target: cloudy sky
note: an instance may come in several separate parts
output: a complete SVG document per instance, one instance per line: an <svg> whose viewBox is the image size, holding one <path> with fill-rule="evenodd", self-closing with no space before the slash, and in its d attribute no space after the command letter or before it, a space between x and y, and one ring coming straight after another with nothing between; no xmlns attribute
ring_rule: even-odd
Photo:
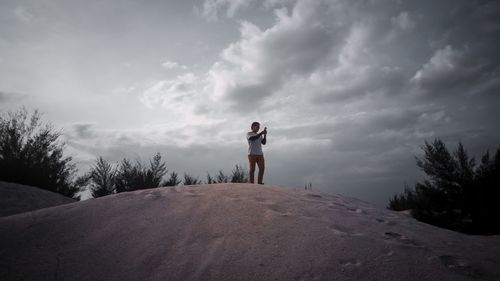
<svg viewBox="0 0 500 281"><path fill-rule="evenodd" d="M439 137L453 148L461 140L470 153L477 155L500 144L500 52L500 2L481 0L404 1L398 0L175 0L168 1L110 0L88 1L64 0L1 0L0 5L0 110L4 113L24 106L42 111L45 120L62 129L67 143L67 154L73 157L81 171L85 171L98 155L115 162L124 157L146 161L158 151L165 157L169 171L186 172L204 179L207 172L229 171L237 164L247 165L245 134L254 120L268 127L268 143L264 149L266 160L265 183L300 188L310 181L316 190L329 191L357 197L384 206L392 194L402 191L405 183L412 185L423 177L415 165L414 156L421 155L420 144Z"/></svg>

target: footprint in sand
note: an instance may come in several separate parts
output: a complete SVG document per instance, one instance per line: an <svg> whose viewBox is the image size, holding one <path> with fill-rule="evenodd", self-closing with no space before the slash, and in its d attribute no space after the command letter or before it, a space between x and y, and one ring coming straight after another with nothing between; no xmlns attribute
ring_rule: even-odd
<svg viewBox="0 0 500 281"><path fill-rule="evenodd" d="M407 245L419 247L422 247L422 244L416 241L410 239L405 236L395 232L385 232L384 235L385 236L387 240L392 240Z"/></svg>
<svg viewBox="0 0 500 281"><path fill-rule="evenodd" d="M448 268L453 271L463 275L476 278L482 275L479 269L475 268L470 265L469 265L468 261L461 257L458 257L450 255L441 255L440 257L439 255L439 260Z"/></svg>

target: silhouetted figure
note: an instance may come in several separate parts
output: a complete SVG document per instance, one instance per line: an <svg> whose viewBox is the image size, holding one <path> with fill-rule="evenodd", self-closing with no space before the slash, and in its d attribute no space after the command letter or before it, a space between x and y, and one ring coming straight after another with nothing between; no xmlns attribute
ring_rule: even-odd
<svg viewBox="0 0 500 281"><path fill-rule="evenodd" d="M263 178L265 167L265 162L263 153L262 149L262 145L265 145L266 143L267 128L265 127L260 133L256 133L259 131L260 125L258 122L253 122L251 126L252 131L247 133L247 139L249 147L248 149L249 169L249 183L254 183L255 164L256 166L256 163L259 169L258 176L258 184L263 184Z"/></svg>

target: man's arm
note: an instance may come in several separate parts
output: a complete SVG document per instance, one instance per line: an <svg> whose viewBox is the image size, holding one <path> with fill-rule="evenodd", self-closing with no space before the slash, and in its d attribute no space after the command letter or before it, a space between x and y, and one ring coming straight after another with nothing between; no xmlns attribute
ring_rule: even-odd
<svg viewBox="0 0 500 281"><path fill-rule="evenodd" d="M264 134L264 136L262 140L261 141L261 142L264 146L266 143L266 138L267 134Z"/></svg>
<svg viewBox="0 0 500 281"><path fill-rule="evenodd" d="M254 141L260 138L263 133L261 133L263 132L259 133L256 135L248 138L248 140L253 141Z"/></svg>

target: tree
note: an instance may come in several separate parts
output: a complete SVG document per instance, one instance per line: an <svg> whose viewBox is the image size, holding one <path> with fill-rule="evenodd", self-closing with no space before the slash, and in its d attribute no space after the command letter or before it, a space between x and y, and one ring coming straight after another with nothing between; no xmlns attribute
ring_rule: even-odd
<svg viewBox="0 0 500 281"><path fill-rule="evenodd" d="M480 164L476 171L477 178L476 183L478 188L477 192L473 195L474 201L472 208L473 220L477 222L479 228L481 233L490 234L500 234L500 204L498 204L498 200L500 197L500 146L493 157L491 159L488 151L483 156Z"/></svg>
<svg viewBox="0 0 500 281"><path fill-rule="evenodd" d="M235 169L232 172L231 179L231 183L244 183L248 182L247 175L248 174L246 170L241 166L239 165L235 165Z"/></svg>
<svg viewBox="0 0 500 281"><path fill-rule="evenodd" d="M194 177L187 173L185 173L184 176L184 180L183 185L196 185L201 183L198 179Z"/></svg>
<svg viewBox="0 0 500 281"><path fill-rule="evenodd" d="M162 184L164 186L176 186L180 184L181 182L182 181L178 178L178 174L176 172L172 172L170 175L169 179Z"/></svg>
<svg viewBox="0 0 500 281"><path fill-rule="evenodd" d="M166 164L162 162L160 153L157 153L150 162L149 168L147 168L137 160L134 166L128 159L124 158L121 163L116 176L116 192L123 192L141 189L155 188L160 186L163 176L167 173Z"/></svg>
<svg viewBox="0 0 500 281"><path fill-rule="evenodd" d="M211 173L207 173L207 178L206 183L209 184L215 184L216 182L214 178L209 174Z"/></svg>
<svg viewBox="0 0 500 281"><path fill-rule="evenodd" d="M215 178L216 183L227 183L229 182L229 178L228 176L224 174L222 170L219 170L219 171Z"/></svg>
<svg viewBox="0 0 500 281"><path fill-rule="evenodd" d="M95 165L91 167L91 170L85 175L79 178L78 182L83 186L89 186L91 193L94 198L100 197L112 194L116 192L116 178L117 168L112 165L101 157L99 157L96 161Z"/></svg>
<svg viewBox="0 0 500 281"><path fill-rule="evenodd" d="M230 176L226 175L222 170L219 170L219 171L215 177L211 177L210 173L207 173L207 178L206 183L208 184L223 183L229 183L227 182L236 183L246 183L248 180L247 175L247 171L241 166L237 164L236 166L235 164L235 169L233 169Z"/></svg>
<svg viewBox="0 0 500 281"><path fill-rule="evenodd" d="M229 176L225 175L223 171L221 170L219 170L219 171L215 177L213 177L209 174L211 173L207 173L207 184L226 183L230 182L229 181Z"/></svg>
<svg viewBox="0 0 500 281"><path fill-rule="evenodd" d="M161 157L160 153L157 153L150 162L150 168L146 170L144 170L145 177L144 186L143 188L150 188L159 187L161 183L163 177L167 172L166 165L165 163L161 161Z"/></svg>
<svg viewBox="0 0 500 281"><path fill-rule="evenodd" d="M116 177L116 192L118 193L135 190L141 185L142 181L142 174L141 176L142 168L142 164L138 162L134 166L128 159L124 158L121 163L118 170Z"/></svg>
<svg viewBox="0 0 500 281"><path fill-rule="evenodd" d="M488 151L482 158L481 164L477 166L474 158L469 157L463 145L459 143L457 150L453 153L449 152L442 140L437 139L430 143L426 141L422 148L425 155L421 158L416 158L417 165L428 177L421 183L416 183L414 191L406 187L403 194L396 195L390 200L388 208L395 210L411 209L412 216L421 221L450 229L468 233L483 234L500 233L500 209L496 201L500 193L500 148L496 151L495 159L490 159Z"/></svg>
<svg viewBox="0 0 500 281"><path fill-rule="evenodd" d="M63 152L65 144L59 140L61 133L54 131L53 127L49 124L42 125L40 114L36 109L29 118L27 109L23 108L16 112L10 112L6 115L0 116L0 180L35 186L44 189L62 194L80 200L77 194L80 190L74 180L76 169L75 165L71 163L72 157L64 157Z"/></svg>

